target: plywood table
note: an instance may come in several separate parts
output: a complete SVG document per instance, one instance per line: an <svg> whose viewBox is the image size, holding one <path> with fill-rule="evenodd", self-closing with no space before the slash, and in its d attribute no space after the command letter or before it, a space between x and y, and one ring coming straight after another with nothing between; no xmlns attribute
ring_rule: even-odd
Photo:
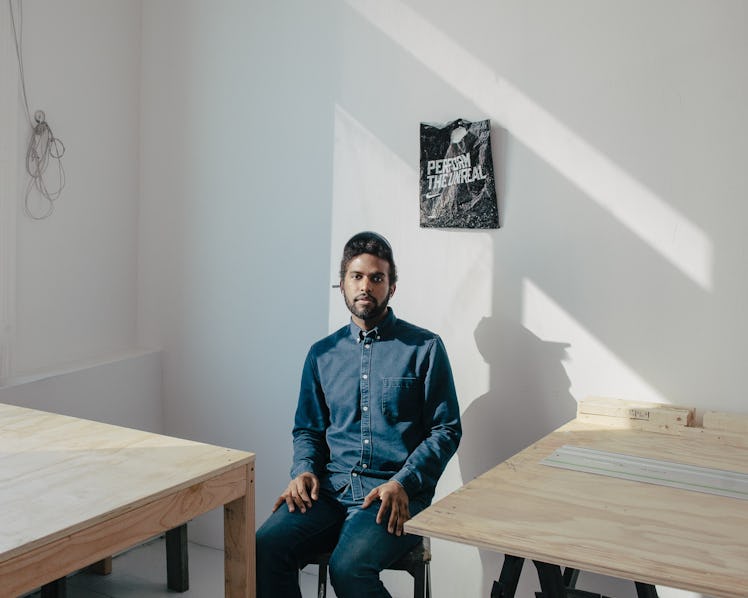
<svg viewBox="0 0 748 598"><path fill-rule="evenodd" d="M255 596L254 493L254 454L25 408L0 404L0 598L13 598L162 533L216 507L224 506L225 572L225 597L246 598Z"/></svg>
<svg viewBox="0 0 748 598"><path fill-rule="evenodd" d="M577 418L429 507L404 525L407 532L455 541L508 555L641 582L685 589L711 596L738 598L748 597L748 501L641 482L550 467L540 461L565 444L748 474L748 451L744 435L697 428L677 429L654 422L649 426L609 425L600 418Z"/></svg>

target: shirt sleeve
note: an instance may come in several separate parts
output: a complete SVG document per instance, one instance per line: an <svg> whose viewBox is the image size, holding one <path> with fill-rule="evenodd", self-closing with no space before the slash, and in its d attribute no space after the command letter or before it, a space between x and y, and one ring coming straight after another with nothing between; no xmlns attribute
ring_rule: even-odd
<svg viewBox="0 0 748 598"><path fill-rule="evenodd" d="M452 372L446 350L441 339L437 336L434 340L429 355L429 364L424 383L424 405L423 420L426 436L410 455L399 472L392 478L403 486L410 498L422 492L428 491L432 493L449 460L457 450L462 433L459 408Z"/></svg>
<svg viewBox="0 0 748 598"><path fill-rule="evenodd" d="M310 472L320 477L330 456L325 437L325 431L329 423L329 414L320 383L315 359L311 350L307 356L303 369L300 390L293 431L293 462L290 476L294 478L305 472Z"/></svg>

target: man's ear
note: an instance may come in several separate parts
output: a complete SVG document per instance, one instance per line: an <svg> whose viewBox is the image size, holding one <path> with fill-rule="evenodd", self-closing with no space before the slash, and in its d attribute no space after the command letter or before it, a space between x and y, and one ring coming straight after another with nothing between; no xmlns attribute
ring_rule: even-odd
<svg viewBox="0 0 748 598"><path fill-rule="evenodd" d="M392 284L390 287L389 294L389 298L390 298L394 295L396 288L396 284Z"/></svg>

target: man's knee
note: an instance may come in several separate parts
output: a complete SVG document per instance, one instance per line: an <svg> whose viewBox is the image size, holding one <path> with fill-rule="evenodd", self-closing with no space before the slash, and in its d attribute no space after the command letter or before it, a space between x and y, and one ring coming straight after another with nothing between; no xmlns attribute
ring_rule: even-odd
<svg viewBox="0 0 748 598"><path fill-rule="evenodd" d="M263 569L287 568L289 563L285 562L290 559L289 540L289 533L280 526L274 525L269 520L265 525L261 526L256 533L256 555L258 568Z"/></svg>
<svg viewBox="0 0 748 598"><path fill-rule="evenodd" d="M342 596L356 595L361 588L370 584L378 585L380 571L377 566L353 550L333 550L329 563L330 580L336 592Z"/></svg>

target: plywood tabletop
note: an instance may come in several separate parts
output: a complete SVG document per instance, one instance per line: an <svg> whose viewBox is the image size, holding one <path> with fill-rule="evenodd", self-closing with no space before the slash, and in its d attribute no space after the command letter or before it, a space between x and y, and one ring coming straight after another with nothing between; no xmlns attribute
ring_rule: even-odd
<svg viewBox="0 0 748 598"><path fill-rule="evenodd" d="M406 531L460 542L503 553L638 581L687 589L709 595L736 598L748 595L748 501L551 467L539 463L561 445L579 446L706 467L748 473L748 449L721 444L693 435L683 437L636 430L614 429L574 420L466 485L406 522Z"/></svg>
<svg viewBox="0 0 748 598"><path fill-rule="evenodd" d="M35 545L70 533L99 520L120 514L179 489L189 488L211 476L254 461L252 453L19 407L0 404L0 561L11 558Z"/></svg>

